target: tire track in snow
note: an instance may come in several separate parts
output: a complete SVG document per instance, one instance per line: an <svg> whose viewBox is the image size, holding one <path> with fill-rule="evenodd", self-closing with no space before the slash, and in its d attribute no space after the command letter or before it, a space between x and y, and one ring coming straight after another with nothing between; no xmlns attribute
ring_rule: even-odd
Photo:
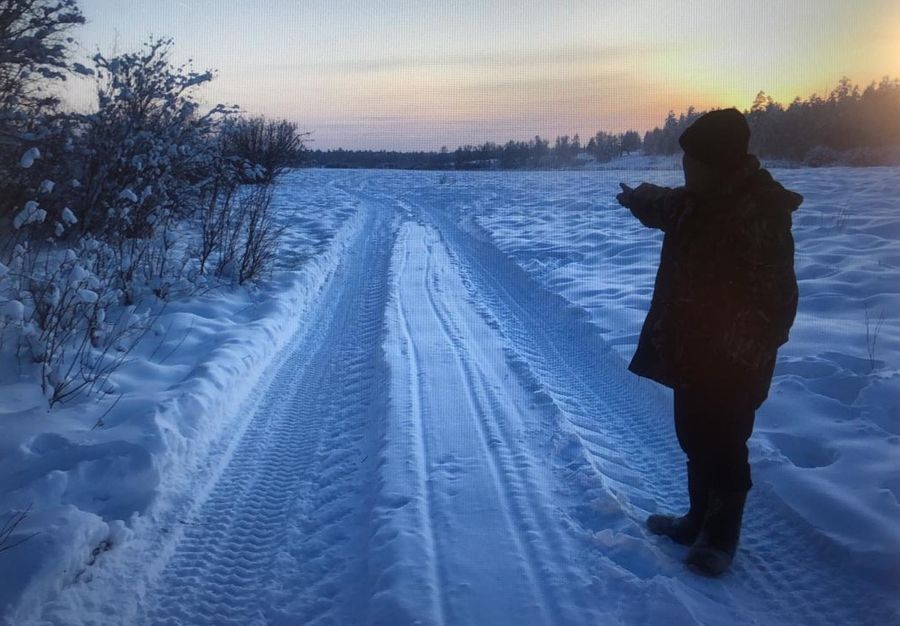
<svg viewBox="0 0 900 626"><path fill-rule="evenodd" d="M407 221L398 237L394 271L395 329L388 332L387 351L392 369L392 409L389 419L408 427L406 411L412 406L417 430L415 440L407 441L405 454L416 457L418 493L410 505L405 500L388 515L410 522L408 507L418 506L417 524L433 524L433 528L402 533L392 549L400 561L408 554L432 554L438 562L430 576L432 582L418 585L440 595L442 619L449 623L572 623L590 617L588 581L571 567L579 549L560 525L546 467L553 430L549 414L523 386L505 361L500 336L479 317L435 232ZM432 547L410 547L409 534ZM395 476L388 482L412 482L408 471L405 479Z"/></svg>
<svg viewBox="0 0 900 626"><path fill-rule="evenodd" d="M622 363L580 313L574 310L558 296L543 290L491 243L480 240L462 231L445 215L432 208L425 213L447 242L447 248L483 317L505 337L511 349L509 357L538 394L548 399L577 435L579 441L590 453L592 466L602 477L607 489L637 509L632 521L641 523L645 513L661 506L679 507L685 504L680 481L684 478L683 463L673 473L671 459L680 455L671 425L665 414L669 409L659 406L660 395L650 385L623 371Z"/></svg>
<svg viewBox="0 0 900 626"><path fill-rule="evenodd" d="M409 322L404 312L404 308L399 295L400 291L399 280L406 272L409 259L408 237L400 236L397 243L400 263L396 273L394 286L396 299L394 303L410 378L409 409L411 421L415 422L413 430L415 438L414 450L418 490L423 494L421 515L419 521L422 527L425 546L424 556L428 561L429 588L436 624L446 624L446 610L441 556L438 551L434 533L435 520L432 512L435 508L435 494L430 485L429 450L426 434L425 425L429 417L426 412L427 408L426 391L424 387L419 349L412 337Z"/></svg>
<svg viewBox="0 0 900 626"><path fill-rule="evenodd" d="M146 600L143 622L157 624L200 624L309 623L317 621L360 621L365 614L370 582L366 557L372 489L368 480L374 460L368 461L376 422L370 408L380 406L374 372L381 363L380 340L390 246L388 216L370 208L369 221L357 245L342 265L307 333L278 372L210 496L189 525L170 562Z"/></svg>
<svg viewBox="0 0 900 626"><path fill-rule="evenodd" d="M530 586L539 600L538 607L545 623L552 623L551 616L559 610L558 605L550 599L539 571L533 545L523 535L530 532L537 532L532 523L528 528L522 528L526 523L526 516L515 502L516 495L523 492L522 486L515 484L512 470L504 464L500 448L509 453L509 442L500 437L490 425L491 418L502 423L509 416L498 411L491 414L485 401L485 382L473 374L472 365L473 360L445 302L435 298L434 248L432 243L424 241L427 250L426 265L423 280L429 305L452 352L456 367L465 381L464 390L467 404L477 432L482 455L487 462L503 516L518 551L526 563L525 572ZM493 408L502 409L499 402L493 402Z"/></svg>

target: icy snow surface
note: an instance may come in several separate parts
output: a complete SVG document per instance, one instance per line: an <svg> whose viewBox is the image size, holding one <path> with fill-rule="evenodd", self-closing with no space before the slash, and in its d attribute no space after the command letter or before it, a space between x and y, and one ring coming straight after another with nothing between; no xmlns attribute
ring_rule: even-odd
<svg viewBox="0 0 900 626"><path fill-rule="evenodd" d="M0 512L34 505L21 534L40 529L42 534L0 555L1 599L11 623L196 624L631 624L880 624L898 621L900 385L900 246L900 171L896 169L776 170L775 177L807 198L794 220L802 303L790 343L782 349L770 399L759 412L751 449L755 486L748 503L741 546L732 572L714 581L694 577L679 563L686 549L647 533L642 524L649 511L685 507L683 458L674 439L669 393L625 371L650 297L660 241L614 202L618 182L677 183L676 170L519 173L294 172L278 196L290 239L281 251L282 271L261 291L210 295L165 313L160 334L116 380L124 399L91 431L108 402L42 413L39 393L22 383L3 384L0 406L8 435L0 448ZM882 312L885 320L872 347L872 335Z"/></svg>

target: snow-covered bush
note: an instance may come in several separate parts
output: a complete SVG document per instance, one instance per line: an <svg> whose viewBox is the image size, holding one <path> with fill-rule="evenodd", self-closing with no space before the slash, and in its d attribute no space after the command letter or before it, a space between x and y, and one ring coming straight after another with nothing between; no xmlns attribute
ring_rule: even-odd
<svg viewBox="0 0 900 626"><path fill-rule="evenodd" d="M80 183L70 208L82 234L93 236L101 243L99 271L121 295L121 305L135 305L147 291L165 300L175 285L184 283L185 270L192 264L185 246L179 244L177 233L193 221L216 174L220 124L234 109L219 106L203 113L195 97L197 89L212 79L212 71L197 72L185 66L174 66L170 60L172 41L163 39L150 42L139 51L108 58L101 54L94 55L98 94L98 111L79 117L79 127L73 138L73 161L77 166L68 176Z"/></svg>
<svg viewBox="0 0 900 626"><path fill-rule="evenodd" d="M68 139L73 128L71 117L58 111L55 85L64 80L69 73L87 71L81 66L68 60L73 43L68 31L85 20L74 0L0 0L0 263L8 266L17 247L26 243L33 249L44 247L48 239L58 238L75 222L65 203L66 185L56 183L67 170L64 154L72 145ZM0 298L5 295L0 282Z"/></svg>
<svg viewBox="0 0 900 626"><path fill-rule="evenodd" d="M100 265L102 244L88 237L80 239L76 249L34 245L27 241L17 246L3 279L3 295L6 299L0 317L0 337L14 344L23 368L34 366L50 406L82 391L101 389L109 376L125 358L145 320L134 315L134 307L119 307L120 294L96 271Z"/></svg>
<svg viewBox="0 0 900 626"><path fill-rule="evenodd" d="M230 119L224 126L222 135L223 149L226 155L238 157L261 168L261 176L244 177L244 183L264 182L271 183L287 168L298 163L304 148L303 139L306 135L298 131L297 125L286 120L275 120L262 117Z"/></svg>
<svg viewBox="0 0 900 626"><path fill-rule="evenodd" d="M70 28L85 21L75 0L0 0L0 109L25 109L33 113L47 106L54 98L48 94L48 81L65 79L70 68L69 55L71 39L66 35Z"/></svg>
<svg viewBox="0 0 900 626"><path fill-rule="evenodd" d="M210 226L219 231L216 244L213 271L215 276L241 284L259 279L268 270L277 251L281 230L274 220L271 208L272 184L241 186L214 207L209 215L214 220Z"/></svg>
<svg viewBox="0 0 900 626"><path fill-rule="evenodd" d="M97 110L90 114L59 114L50 100L19 102L4 92L0 107L0 146L13 146L0 157L0 330L0 352L14 352L21 373L38 377L50 406L85 391L108 390L108 379L149 325L148 314L136 315L135 310L162 310L153 300L166 300L203 287L226 283L244 284L262 277L276 252L279 233L271 215L271 197L276 178L302 143L293 124L257 119L225 125L237 109L219 106L203 111L194 95L213 75L170 63L171 40L156 40L137 52L108 57L97 53L92 71L80 65L73 70L97 77ZM53 37L81 19L74 0L0 0L0 39L10 32L4 21L12 5L34 21L34 11L55 22L25 46L1 40L0 50L34 47L32 61L0 56L0 88L22 67L33 73L42 67L42 85L20 92L30 96L43 90L66 69L65 46ZM249 142L241 145L256 152L237 155L235 139L241 132ZM43 44L55 46L49 55Z"/></svg>
<svg viewBox="0 0 900 626"><path fill-rule="evenodd" d="M134 304L142 290L149 289L159 298L167 298L174 284L182 283L189 269L242 283L256 279L265 271L277 246L277 232L270 214L271 189L279 175L302 147L302 139L293 123L255 118L240 121L230 117L237 109L218 106L202 114L193 93L212 78L212 72L197 72L170 64L171 41L160 40L147 44L142 51L109 58L95 55L99 106L97 113L83 117L84 126L76 141L75 153L82 156L83 170L72 175L82 183L76 213L82 232L93 234L107 246L107 276L113 279L126 304ZM178 232L200 226L200 245L180 246Z"/></svg>
<svg viewBox="0 0 900 626"><path fill-rule="evenodd" d="M0 226L6 226L13 213L21 211L27 201L35 201L41 174L37 165L42 163L52 115L58 102L53 93L53 84L65 79L68 72L76 66L69 61L72 39L67 35L71 28L85 21L74 0L0 0Z"/></svg>
<svg viewBox="0 0 900 626"><path fill-rule="evenodd" d="M268 270L278 247L280 229L274 222L271 207L272 193L276 180L265 177L260 166L239 157L222 154L214 169L215 179L204 198L204 202L198 217L200 236L195 254L198 260L199 274L211 274L218 278L242 284L258 279ZM244 184L245 180L258 180L251 184Z"/></svg>
<svg viewBox="0 0 900 626"><path fill-rule="evenodd" d="M271 185L252 190L242 204L245 227L239 257L240 262L237 276L239 284L257 280L270 268L277 252L278 245L282 230L275 222L271 207L272 193Z"/></svg>
<svg viewBox="0 0 900 626"><path fill-rule="evenodd" d="M170 60L171 40L158 40L147 44L141 51L108 58L100 54L94 56L98 83L98 111L82 118L83 126L74 148L82 166L75 176L83 185L75 215L81 220L81 229L105 239L152 236L163 217L168 215L187 216L194 211L209 177L208 170L219 124L232 110L220 106L201 114L195 91L213 78L211 71L197 72L187 67L175 67Z"/></svg>

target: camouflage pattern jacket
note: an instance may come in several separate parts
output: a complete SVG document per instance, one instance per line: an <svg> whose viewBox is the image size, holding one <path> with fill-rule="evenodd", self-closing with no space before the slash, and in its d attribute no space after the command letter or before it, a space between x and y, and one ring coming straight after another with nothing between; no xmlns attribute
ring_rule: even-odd
<svg viewBox="0 0 900 626"><path fill-rule="evenodd" d="M629 208L647 226L658 228L665 232L651 306L643 326L636 351L628 369L672 388L713 390L738 396L756 409L767 397L778 347L786 342L796 313L798 292L794 268L794 243L791 233L792 213L801 204L803 197L784 188L751 156L747 166L721 184L717 194L695 195L683 187L673 189L643 184L630 195Z"/></svg>

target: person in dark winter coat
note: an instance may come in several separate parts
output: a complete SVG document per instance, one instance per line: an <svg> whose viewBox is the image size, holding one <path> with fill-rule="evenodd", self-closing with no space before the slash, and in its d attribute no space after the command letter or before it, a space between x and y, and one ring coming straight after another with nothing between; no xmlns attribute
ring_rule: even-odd
<svg viewBox="0 0 900 626"><path fill-rule="evenodd" d="M704 114L680 136L686 185L672 189L644 183L634 190L623 184L617 199L645 225L665 232L652 301L629 370L673 389L676 436L687 457L690 509L684 516L652 515L646 520L650 530L691 547L685 562L698 573L717 577L729 568L737 547L746 494L752 486L747 446L757 409L767 398L778 348L785 343L796 312L798 292L793 263L792 213L803 202L801 196L782 187L748 150L750 131L744 116L734 108Z"/></svg>

